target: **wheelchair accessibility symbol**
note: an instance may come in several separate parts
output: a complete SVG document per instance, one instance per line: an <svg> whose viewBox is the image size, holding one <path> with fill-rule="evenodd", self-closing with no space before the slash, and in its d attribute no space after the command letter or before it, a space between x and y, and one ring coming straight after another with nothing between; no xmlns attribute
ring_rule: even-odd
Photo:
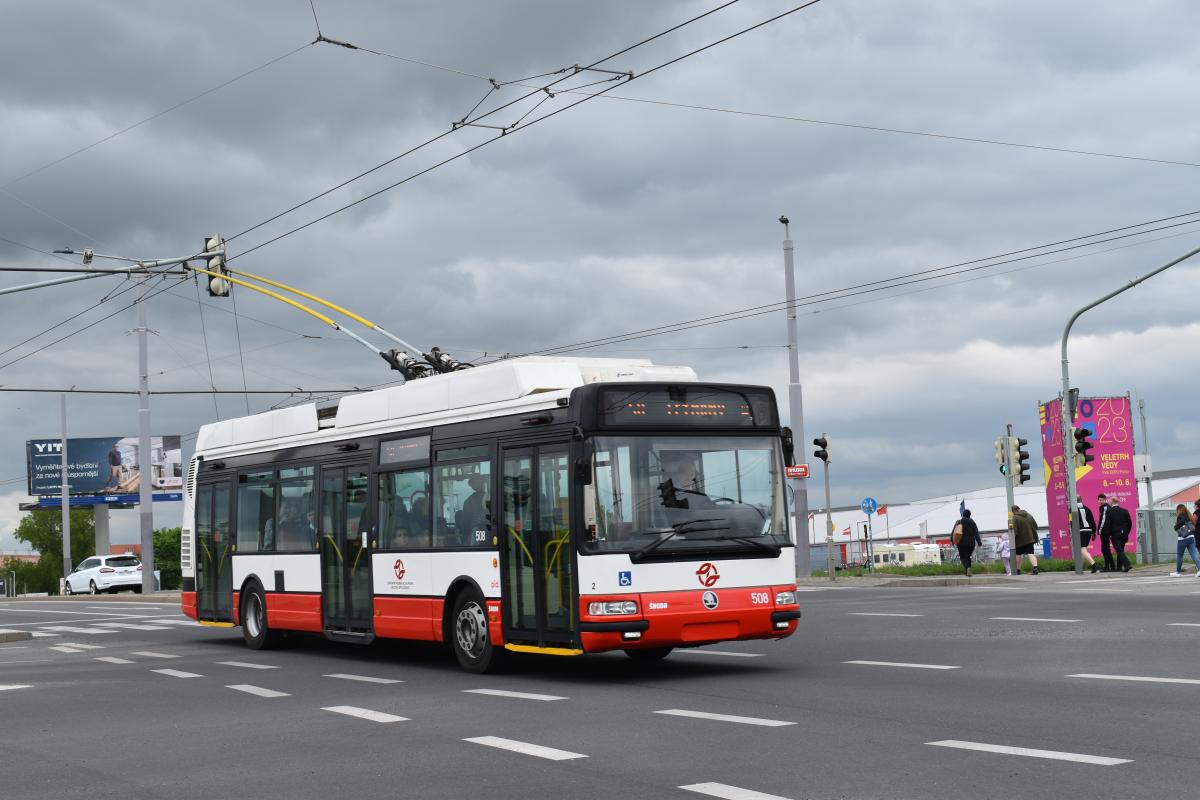
<svg viewBox="0 0 1200 800"><path fill-rule="evenodd" d="M618 573L619 577L619 586L626 587L632 585L632 576L631 571L621 571Z"/></svg>

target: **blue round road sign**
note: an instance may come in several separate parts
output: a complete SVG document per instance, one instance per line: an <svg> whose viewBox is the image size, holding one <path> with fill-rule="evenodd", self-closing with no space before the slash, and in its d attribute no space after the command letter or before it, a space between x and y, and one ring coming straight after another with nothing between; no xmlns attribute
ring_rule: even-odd
<svg viewBox="0 0 1200 800"><path fill-rule="evenodd" d="M869 516L875 513L878 507L877 501L874 498L869 497L862 499L861 506L863 513Z"/></svg>

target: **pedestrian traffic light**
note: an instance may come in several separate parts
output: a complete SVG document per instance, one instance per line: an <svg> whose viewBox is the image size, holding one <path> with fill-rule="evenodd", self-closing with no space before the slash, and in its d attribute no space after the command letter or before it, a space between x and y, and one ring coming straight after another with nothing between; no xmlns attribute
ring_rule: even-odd
<svg viewBox="0 0 1200 800"><path fill-rule="evenodd" d="M813 439L813 443L818 449L814 452L814 456L827 464L830 463L829 440L825 434L820 437Z"/></svg>
<svg viewBox="0 0 1200 800"><path fill-rule="evenodd" d="M1010 436L1007 443L1008 467L1011 472L1013 482L1017 485L1023 484L1031 479L1029 459L1029 453L1021 449L1028 444L1028 440L1020 437Z"/></svg>
<svg viewBox="0 0 1200 800"><path fill-rule="evenodd" d="M206 269L212 273L217 273L217 275L210 275L207 285L208 295L216 297L228 297L231 290L231 284L224 276L228 275L224 250L225 242L218 234L206 238L204 256L207 261ZM208 253L215 253L211 257Z"/></svg>
<svg viewBox="0 0 1200 800"><path fill-rule="evenodd" d="M1007 458L1008 436L1001 436L996 439L994 443L995 451L995 458L1001 474L1008 475L1008 462Z"/></svg>
<svg viewBox="0 0 1200 800"><path fill-rule="evenodd" d="M1082 467L1094 460L1095 457L1088 452L1095 446L1090 440L1093 434L1092 430L1087 427L1081 427L1074 430L1074 447L1075 455L1074 459L1077 467Z"/></svg>

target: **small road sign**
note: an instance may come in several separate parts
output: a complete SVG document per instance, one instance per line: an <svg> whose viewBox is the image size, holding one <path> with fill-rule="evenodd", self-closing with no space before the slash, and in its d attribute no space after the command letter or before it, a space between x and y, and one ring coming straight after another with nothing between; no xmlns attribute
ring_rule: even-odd
<svg viewBox="0 0 1200 800"><path fill-rule="evenodd" d="M788 479L806 479L810 476L809 466L806 462L805 464L791 465L785 467L785 474Z"/></svg>
<svg viewBox="0 0 1200 800"><path fill-rule="evenodd" d="M869 516L874 514L879 506L877 502L874 498L869 497L862 499L861 506L863 513Z"/></svg>

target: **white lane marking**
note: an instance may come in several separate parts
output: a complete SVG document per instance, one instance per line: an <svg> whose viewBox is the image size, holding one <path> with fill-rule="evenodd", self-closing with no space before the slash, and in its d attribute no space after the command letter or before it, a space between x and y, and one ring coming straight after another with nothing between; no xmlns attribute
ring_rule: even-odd
<svg viewBox="0 0 1200 800"><path fill-rule="evenodd" d="M60 622L69 622L73 624L94 623L102 621L127 620L147 620L153 622L164 618L161 613L146 615L112 614L81 619L67 620L60 620ZM15 622L6 622L5 624L11 627L42 626L53 628L52 620L45 621ZM5 610L0 607L0 611Z"/></svg>
<svg viewBox="0 0 1200 800"><path fill-rule="evenodd" d="M711 650L700 648L677 649L674 653L682 655L703 655L746 658L763 657L764 654L727 651Z"/></svg>
<svg viewBox="0 0 1200 800"><path fill-rule="evenodd" d="M1168 623L1167 626L1188 627L1200 627L1200 623Z"/></svg>
<svg viewBox="0 0 1200 800"><path fill-rule="evenodd" d="M172 654L161 653L154 651L132 651L131 654L150 658L171 659L179 658L180 656Z"/></svg>
<svg viewBox="0 0 1200 800"><path fill-rule="evenodd" d="M0 684L0 691L17 690L17 689L32 688L32 685L7 684Z"/></svg>
<svg viewBox="0 0 1200 800"><path fill-rule="evenodd" d="M114 634L116 631L103 628L85 628L70 626L54 625L56 626L45 626L46 630L68 633L76 633L92 635L105 634Z"/></svg>
<svg viewBox="0 0 1200 800"><path fill-rule="evenodd" d="M173 617L169 618L154 618L155 624L191 625L197 625L196 621L189 618L178 618Z"/></svg>
<svg viewBox="0 0 1200 800"><path fill-rule="evenodd" d="M102 622L96 624L101 627L114 628L142 631L162 631L168 629L159 625L136 624L130 623L120 623Z"/></svg>
<svg viewBox="0 0 1200 800"><path fill-rule="evenodd" d="M285 697L290 695L289 694L248 684L226 685L227 688L266 698Z"/></svg>
<svg viewBox="0 0 1200 800"><path fill-rule="evenodd" d="M581 758L586 758L586 755L504 738L491 736L465 738L464 741L557 761Z"/></svg>
<svg viewBox="0 0 1200 800"><path fill-rule="evenodd" d="M334 706L330 707L322 707L323 710L376 722L383 723L387 723L403 721L408 721L409 718L352 706Z"/></svg>
<svg viewBox="0 0 1200 800"><path fill-rule="evenodd" d="M899 662L864 660L850 660L842 663L849 664L896 667L921 669L946 670L959 669L960 666Z"/></svg>
<svg viewBox="0 0 1200 800"><path fill-rule="evenodd" d="M48 649L64 653L79 653L84 651L75 647L67 646L53 646Z"/></svg>
<svg viewBox="0 0 1200 800"><path fill-rule="evenodd" d="M88 644L84 644L69 642L65 642L61 644L64 646L86 650L105 649L104 646Z"/></svg>
<svg viewBox="0 0 1200 800"><path fill-rule="evenodd" d="M279 667L275 665L260 664L237 661L221 661L215 663L222 665L243 668L262 670L278 669Z"/></svg>
<svg viewBox="0 0 1200 800"><path fill-rule="evenodd" d="M569 698L560 696L532 693L491 689L471 689L462 691L465 693L470 693L530 700L545 701L564 700Z"/></svg>
<svg viewBox="0 0 1200 800"><path fill-rule="evenodd" d="M122 658L109 656L103 657L96 657L95 660L112 664L131 664L135 663L134 661Z"/></svg>
<svg viewBox="0 0 1200 800"><path fill-rule="evenodd" d="M935 746L1011 755L1066 761L1096 765L1109 766L1131 762L1131 760L1066 752L1036 749L954 740L945 740L925 743Z"/></svg>
<svg viewBox="0 0 1200 800"><path fill-rule="evenodd" d="M1076 623L1082 621L1078 619L1046 618L1005 617L994 617L988 619L1000 621L1017 621L1040 622L1063 623Z"/></svg>
<svg viewBox="0 0 1200 800"><path fill-rule="evenodd" d="M873 612L849 612L849 615L856 616L887 617L922 617L926 615L922 614L900 613Z"/></svg>
<svg viewBox="0 0 1200 800"><path fill-rule="evenodd" d="M789 800L787 798L719 783L709 782L680 786L679 789L718 798L725 800Z"/></svg>
<svg viewBox="0 0 1200 800"><path fill-rule="evenodd" d="M39 631L32 631L32 638L48 638L57 637L61 634L55 633L51 633Z"/></svg>
<svg viewBox="0 0 1200 800"><path fill-rule="evenodd" d="M380 684L391 684L404 682L400 680L350 674L327 674L323 677Z"/></svg>
<svg viewBox="0 0 1200 800"><path fill-rule="evenodd" d="M1097 588L1085 587L1083 588L1076 588L1071 591L1082 593L1131 593L1134 591L1130 589L1115 589Z"/></svg>
<svg viewBox="0 0 1200 800"><path fill-rule="evenodd" d="M659 714L744 724L771 727L777 727L788 726L798 724L793 722L705 712L679 709L669 709L652 712Z"/></svg>
<svg viewBox="0 0 1200 800"><path fill-rule="evenodd" d="M178 603L163 603L141 602L127 602L111 601L102 606L87 606L87 608L104 610L111 606L116 606L142 608L147 606L154 607L179 608Z"/></svg>
<svg viewBox="0 0 1200 800"><path fill-rule="evenodd" d="M0 612L8 611L14 613L38 613L53 614L76 615L87 615L87 610L52 610L21 608L0 608ZM129 617L136 618L136 615L132 615L119 613L111 613L106 616L109 618L116 618Z"/></svg>
<svg viewBox="0 0 1200 800"><path fill-rule="evenodd" d="M182 678L196 678L203 677L202 675L195 673L171 669L152 669L151 672L171 677Z"/></svg>
<svg viewBox="0 0 1200 800"><path fill-rule="evenodd" d="M1075 678L1120 681L1175 684L1200 685L1200 679L1172 678L1155 677L1082 673L1068 675L1067 677Z"/></svg>

